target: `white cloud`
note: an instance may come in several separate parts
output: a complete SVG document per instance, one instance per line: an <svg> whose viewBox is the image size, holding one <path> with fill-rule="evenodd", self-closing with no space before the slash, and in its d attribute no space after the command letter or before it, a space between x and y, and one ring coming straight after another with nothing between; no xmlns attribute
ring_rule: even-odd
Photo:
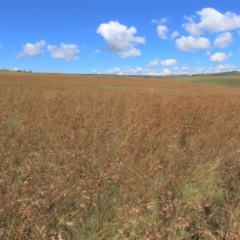
<svg viewBox="0 0 240 240"><path fill-rule="evenodd" d="M159 60L158 59L154 59L154 60L150 62L147 66L151 67L159 65Z"/></svg>
<svg viewBox="0 0 240 240"><path fill-rule="evenodd" d="M225 48L229 46L232 41L232 37L231 33L227 32L223 33L222 33L215 39L214 44L214 46L220 48Z"/></svg>
<svg viewBox="0 0 240 240"><path fill-rule="evenodd" d="M211 73L218 73L225 72L234 71L238 70L236 66L231 65L227 64L221 65L221 64L213 68L209 67Z"/></svg>
<svg viewBox="0 0 240 240"><path fill-rule="evenodd" d="M187 70L190 69L186 66L184 66L180 69L185 70Z"/></svg>
<svg viewBox="0 0 240 240"><path fill-rule="evenodd" d="M206 55L210 56L212 54L208 51L207 50Z"/></svg>
<svg viewBox="0 0 240 240"><path fill-rule="evenodd" d="M136 69L132 69L124 70L126 71L122 74L133 75L143 75L144 74L144 70L142 68L138 67L134 68Z"/></svg>
<svg viewBox="0 0 240 240"><path fill-rule="evenodd" d="M134 27L127 28L127 26L123 25L118 22L111 21L108 23L101 23L96 32L102 35L107 44L107 48L108 50L118 52L120 57L124 58L129 57L137 56L141 55L141 54L140 50L134 48L134 45L139 43L144 44L146 41L144 37L136 37L134 36L137 32L136 28Z"/></svg>
<svg viewBox="0 0 240 240"><path fill-rule="evenodd" d="M219 65L217 68L221 70L227 70L225 69L229 70L234 68L234 66L226 64L227 65Z"/></svg>
<svg viewBox="0 0 240 240"><path fill-rule="evenodd" d="M2 44L0 44L0 50L3 50L4 49Z"/></svg>
<svg viewBox="0 0 240 240"><path fill-rule="evenodd" d="M172 72L168 69L163 69L163 71L158 74L165 76L166 75L170 75L171 73Z"/></svg>
<svg viewBox="0 0 240 240"><path fill-rule="evenodd" d="M177 64L177 61L174 59L170 59L159 61L158 59L154 59L154 60L150 62L147 66L150 67L161 65L164 66L172 66Z"/></svg>
<svg viewBox="0 0 240 240"><path fill-rule="evenodd" d="M190 74L189 69L186 65L182 66L183 67L174 66L171 70L167 68L165 68L159 71L154 71L150 69L146 68L147 69L143 69L139 67L135 68L131 68L125 67L122 69L118 67L113 68L106 71L107 74L122 75L136 75L143 76L141 75L150 76L158 76L177 75L188 75Z"/></svg>
<svg viewBox="0 0 240 240"><path fill-rule="evenodd" d="M122 70L120 68L116 67L115 68L109 69L105 72L108 74L119 75L144 75L144 70L142 68L138 67L134 69L130 69Z"/></svg>
<svg viewBox="0 0 240 240"><path fill-rule="evenodd" d="M218 52L216 53L212 55L211 55L209 60L213 62L221 62L227 60L229 57L229 55L225 53L221 52Z"/></svg>
<svg viewBox="0 0 240 240"><path fill-rule="evenodd" d="M194 17L186 17L185 15L185 19L189 22L183 24L182 26L184 27L186 31L190 33L191 35L198 36L202 35L204 31L207 31L211 33L223 32L224 31L234 30L240 28L240 15L236 15L235 13L229 11L223 14L219 12L213 8L204 8L200 11L196 12L199 17L200 17L200 20L197 24L194 20Z"/></svg>
<svg viewBox="0 0 240 240"><path fill-rule="evenodd" d="M174 31L171 35L171 38L175 38L179 36L179 32L178 31Z"/></svg>
<svg viewBox="0 0 240 240"><path fill-rule="evenodd" d="M161 18L160 24L161 23L167 23L169 19L168 17L164 17L166 18Z"/></svg>
<svg viewBox="0 0 240 240"><path fill-rule="evenodd" d="M122 58L126 58L130 57L139 56L141 55L141 51L139 49L133 48L132 49L124 51L119 53L119 56Z"/></svg>
<svg viewBox="0 0 240 240"><path fill-rule="evenodd" d="M193 72L193 74L198 74L205 73L203 74L210 73L217 73L233 71L240 71L238 70L240 69L235 66L227 64L221 65L221 64L215 67L208 67L208 69L202 68L195 68Z"/></svg>
<svg viewBox="0 0 240 240"><path fill-rule="evenodd" d="M93 72L95 74L100 74L102 73L94 69Z"/></svg>
<svg viewBox="0 0 240 240"><path fill-rule="evenodd" d="M116 67L115 67L111 69L109 69L105 72L108 74L118 75L122 75L121 69Z"/></svg>
<svg viewBox="0 0 240 240"><path fill-rule="evenodd" d="M65 59L67 61L76 60L79 58L75 55L78 53L79 53L79 49L77 45L73 44L67 44L61 43L60 47L56 46L48 45L48 47L47 48L53 58L61 59Z"/></svg>
<svg viewBox="0 0 240 240"><path fill-rule="evenodd" d="M18 68L13 68L13 71L17 71L21 69Z"/></svg>
<svg viewBox="0 0 240 240"><path fill-rule="evenodd" d="M217 72L221 72L232 71L237 70L235 69L237 68L232 65L224 64L226 65L220 65L215 68L216 73Z"/></svg>
<svg viewBox="0 0 240 240"><path fill-rule="evenodd" d="M219 73L224 72L235 71L239 69L235 66L226 64L222 65L221 64L215 67L208 67L208 69L202 68L195 68L193 72L193 74L210 73Z"/></svg>
<svg viewBox="0 0 240 240"><path fill-rule="evenodd" d="M205 49L209 47L210 46L210 42L207 38L201 37L202 38L197 38L192 36L184 37L186 36L182 36L176 40L176 47L181 51L189 51L197 49Z"/></svg>
<svg viewBox="0 0 240 240"><path fill-rule="evenodd" d="M164 61L162 61L159 63L163 66L170 66L178 64L176 63L178 62L174 59L168 59Z"/></svg>
<svg viewBox="0 0 240 240"><path fill-rule="evenodd" d="M189 68L187 66L177 67L179 66L174 66L173 69L174 70L170 73L173 75L181 75L186 74L184 75L189 74Z"/></svg>
<svg viewBox="0 0 240 240"><path fill-rule="evenodd" d="M207 71L203 68L195 68L193 73L198 74L206 73Z"/></svg>
<svg viewBox="0 0 240 240"><path fill-rule="evenodd" d="M153 19L152 18L151 23L158 23L158 20L157 19Z"/></svg>
<svg viewBox="0 0 240 240"><path fill-rule="evenodd" d="M157 30L157 32L160 38L163 39L167 39L166 35L168 31L168 28L164 25L158 25Z"/></svg>
<svg viewBox="0 0 240 240"><path fill-rule="evenodd" d="M41 52L42 52L42 48L46 45L46 42L43 40L40 41L35 43L36 44L28 43L27 44L23 46L23 52L19 53L17 56L17 58L23 58L28 56L35 57L40 56Z"/></svg>
<svg viewBox="0 0 240 240"><path fill-rule="evenodd" d="M159 19L153 19L152 18L151 23L163 24L161 23L168 23L166 22L170 19L167 17Z"/></svg>
<svg viewBox="0 0 240 240"><path fill-rule="evenodd" d="M129 68L122 70L120 68L116 67L115 68L109 69L106 72L106 74L121 75L138 75L155 76L163 76L172 74L172 72L168 69L163 69L162 71L158 72L152 71L148 69L143 69L139 67L135 68Z"/></svg>

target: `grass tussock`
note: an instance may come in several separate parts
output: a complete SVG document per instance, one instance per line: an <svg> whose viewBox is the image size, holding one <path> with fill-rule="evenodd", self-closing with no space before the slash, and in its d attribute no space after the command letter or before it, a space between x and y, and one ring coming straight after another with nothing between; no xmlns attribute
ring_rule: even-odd
<svg viewBox="0 0 240 240"><path fill-rule="evenodd" d="M0 227L0 239L50 239L54 240L73 239L185 239L240 239L240 100L238 96L215 94L208 94L149 92L139 92L93 89L65 89L9 85L5 84L0 87Z"/></svg>

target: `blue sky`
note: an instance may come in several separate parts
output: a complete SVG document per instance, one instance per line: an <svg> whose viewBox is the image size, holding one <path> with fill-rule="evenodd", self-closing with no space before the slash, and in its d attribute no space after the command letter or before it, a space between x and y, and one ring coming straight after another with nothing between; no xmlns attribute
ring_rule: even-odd
<svg viewBox="0 0 240 240"><path fill-rule="evenodd" d="M6 68L12 70L16 69L39 72L84 73L157 75L188 74L240 70L240 5L238 0L212 0L208 1L198 0L71 0L0 0L0 68Z"/></svg>

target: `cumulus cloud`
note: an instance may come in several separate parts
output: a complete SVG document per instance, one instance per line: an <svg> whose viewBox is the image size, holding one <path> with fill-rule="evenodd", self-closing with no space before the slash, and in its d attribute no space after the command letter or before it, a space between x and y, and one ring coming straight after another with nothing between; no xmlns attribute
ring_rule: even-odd
<svg viewBox="0 0 240 240"><path fill-rule="evenodd" d="M159 65L159 60L158 59L154 59L154 60L150 62L147 66L152 67Z"/></svg>
<svg viewBox="0 0 240 240"><path fill-rule="evenodd" d="M151 23L155 23L160 24L165 23L170 19L167 17L159 19L153 19L152 18Z"/></svg>
<svg viewBox="0 0 240 240"><path fill-rule="evenodd" d="M163 69L163 71L159 73L159 74L164 76L172 74L170 73L172 72L168 69Z"/></svg>
<svg viewBox="0 0 240 240"><path fill-rule="evenodd" d="M122 69L118 67L112 68L107 70L106 72L107 74L122 75L137 75L142 76L140 75L151 76L159 76L178 75L189 75L190 73L189 68L185 65L181 67L176 66L172 67L172 69L165 68L159 71L155 71L151 69L143 69L139 67L135 68L130 68L126 67Z"/></svg>
<svg viewBox="0 0 240 240"><path fill-rule="evenodd" d="M227 64L221 65L220 63L220 65L215 68L215 69L217 72L230 71L236 70L236 68L232 65Z"/></svg>
<svg viewBox="0 0 240 240"><path fill-rule="evenodd" d="M227 60L231 55L232 54L227 54L222 52L218 52L216 53L212 55L211 55L209 60L213 62L221 62Z"/></svg>
<svg viewBox="0 0 240 240"><path fill-rule="evenodd" d="M184 66L180 69L185 70L187 70L190 69L186 66Z"/></svg>
<svg viewBox="0 0 240 240"><path fill-rule="evenodd" d="M194 74L198 74L207 73L207 69L206 71L205 68L195 68L193 72Z"/></svg>
<svg viewBox="0 0 240 240"><path fill-rule="evenodd" d="M178 64L176 63L178 62L174 59L168 59L164 61L162 61L159 63L163 66L170 66Z"/></svg>
<svg viewBox="0 0 240 240"><path fill-rule="evenodd" d="M144 37L133 36L137 33L137 31L135 27L126 28L128 27L126 26L121 24L117 21L111 21L108 23L101 23L97 30L97 33L101 34L106 42L107 46L107 49L111 51L118 52L120 57L125 58L130 57L137 56L141 55L141 51L135 48L134 47L135 44L140 44L138 43L144 44L146 41Z"/></svg>
<svg viewBox="0 0 240 240"><path fill-rule="evenodd" d="M235 66L227 64L222 65L221 63L220 65L219 65L215 67L209 67L208 69L202 68L195 68L193 72L193 74L197 74L204 73L204 74L209 73L219 73L223 72L236 71L239 69Z"/></svg>
<svg viewBox="0 0 240 240"><path fill-rule="evenodd" d="M176 40L176 46L179 51L190 51L198 49L205 49L209 47L210 46L210 42L209 39L203 37L197 38L192 36L184 37L186 36L182 36Z"/></svg>
<svg viewBox="0 0 240 240"><path fill-rule="evenodd" d="M27 44L23 46L23 51L18 54L17 57L18 58L23 58L28 56L32 57L36 57L41 55L43 47L46 45L46 42L43 40L40 41L33 44L31 43L27 43Z"/></svg>
<svg viewBox="0 0 240 240"><path fill-rule="evenodd" d="M175 38L179 36L179 32L178 31L174 31L171 35L171 38Z"/></svg>
<svg viewBox="0 0 240 240"><path fill-rule="evenodd" d="M121 58L126 58L130 57L139 56L141 55L141 51L139 49L133 48L132 49L123 51L124 52L120 52L119 55Z"/></svg>
<svg viewBox="0 0 240 240"><path fill-rule="evenodd" d="M147 66L150 67L161 65L164 66L172 66L177 64L177 61L174 59L168 59L160 61L158 59L154 59L154 60L150 62Z"/></svg>
<svg viewBox="0 0 240 240"><path fill-rule="evenodd" d="M122 75L121 69L117 67L113 67L115 68L109 69L105 72L108 74L118 75Z"/></svg>
<svg viewBox="0 0 240 240"><path fill-rule="evenodd" d="M167 36L166 35L168 31L168 28L164 25L158 25L157 30L157 32L160 38L163 39L167 39Z"/></svg>
<svg viewBox="0 0 240 240"><path fill-rule="evenodd" d="M60 47L56 46L48 45L47 49L53 58L61 59L65 59L67 61L76 60L79 58L75 55L78 53L79 53L79 49L77 45L73 44L69 44L61 43Z"/></svg>
<svg viewBox="0 0 240 240"><path fill-rule="evenodd" d="M209 67L209 71L207 71L205 72L214 73L228 72L231 71L237 71L238 69L237 67L232 65L226 64L223 65L221 64L215 67Z"/></svg>
<svg viewBox="0 0 240 240"><path fill-rule="evenodd" d="M225 48L229 46L232 41L232 37L231 33L227 32L223 33L222 33L215 39L214 44L214 46L220 48Z"/></svg>
<svg viewBox="0 0 240 240"><path fill-rule="evenodd" d="M137 67L134 69L132 68L123 70L119 69L121 68L115 67L111 69L109 69L105 72L108 74L119 75L148 75L144 73L146 73L146 71L139 67Z"/></svg>
<svg viewBox="0 0 240 240"><path fill-rule="evenodd" d="M218 67L217 65L217 69L221 70L232 71L235 67L232 65L227 64L221 65L221 63Z"/></svg>
<svg viewBox="0 0 240 240"><path fill-rule="evenodd" d="M101 74L101 72L94 69L93 72L95 74Z"/></svg>
<svg viewBox="0 0 240 240"><path fill-rule="evenodd" d="M225 13L221 13L216 10L213 8L204 8L200 11L196 12L199 17L200 17L200 21L199 22L195 22L193 17L186 17L185 15L185 19L189 22L183 24L182 26L184 27L186 31L190 33L191 35L198 36L202 35L204 31L207 31L211 33L223 32L225 31L234 30L240 28L240 15L238 15L234 13L229 11Z"/></svg>
<svg viewBox="0 0 240 240"><path fill-rule="evenodd" d="M158 23L159 20L155 19L153 19L152 18L151 23Z"/></svg>
<svg viewBox="0 0 240 240"><path fill-rule="evenodd" d="M172 75L176 75L189 74L189 68L187 66L177 67L179 66L175 66L174 65L173 70L171 73Z"/></svg>
<svg viewBox="0 0 240 240"><path fill-rule="evenodd" d="M115 68L109 69L106 72L106 74L121 75L137 75L154 76L164 76L172 74L172 72L168 69L167 68L162 70L158 72L147 69L143 69L139 67L135 68L131 68L122 70L122 69L118 67L113 67Z"/></svg>

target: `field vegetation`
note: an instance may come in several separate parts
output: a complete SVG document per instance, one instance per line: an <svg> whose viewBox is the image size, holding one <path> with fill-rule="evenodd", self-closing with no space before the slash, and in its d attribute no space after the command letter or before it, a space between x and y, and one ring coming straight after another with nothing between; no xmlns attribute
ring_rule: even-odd
<svg viewBox="0 0 240 240"><path fill-rule="evenodd" d="M202 75L198 75L191 77L192 76L188 77L192 80L189 81L205 84L221 86L236 87L240 87L240 72L230 72L228 73L210 74Z"/></svg>
<svg viewBox="0 0 240 240"><path fill-rule="evenodd" d="M223 240L240 239L240 89L226 87L202 85L189 82L151 79L90 76L47 75L26 73L0 73L0 239L49 239L56 240L75 239L80 240L117 239L170 239L219 239Z"/></svg>

